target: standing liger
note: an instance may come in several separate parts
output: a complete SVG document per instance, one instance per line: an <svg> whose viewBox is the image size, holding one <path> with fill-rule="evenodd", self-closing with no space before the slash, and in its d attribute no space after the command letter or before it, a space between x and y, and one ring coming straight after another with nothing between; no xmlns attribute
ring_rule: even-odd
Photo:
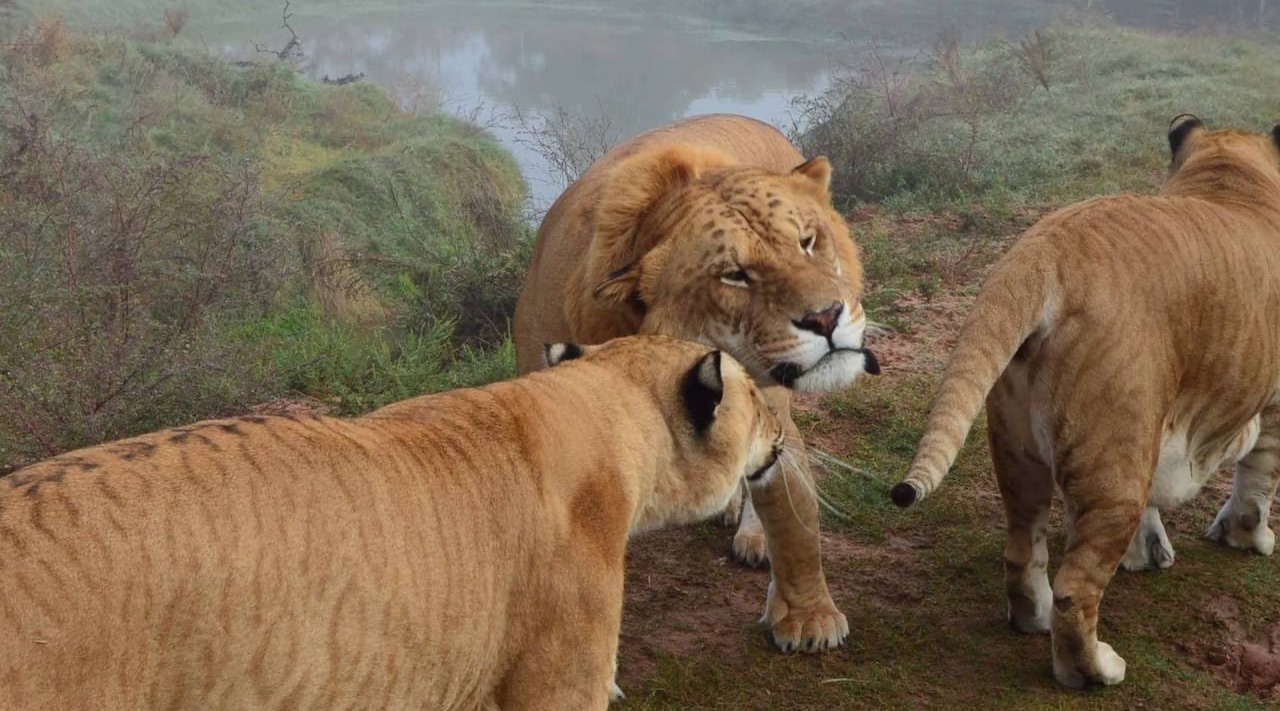
<svg viewBox="0 0 1280 711"><path fill-rule="evenodd" d="M609 704L622 611L625 546L631 532L708 517L720 511L745 477L754 489L775 478L784 433L752 379L734 360L700 344L638 336L587 349L562 344L547 348L548 362L573 361L515 381L405 400L359 418L252 417L205 422L81 450L51 459L0 478L0 709L42 711L366 709L382 711L604 711Z"/></svg>
<svg viewBox="0 0 1280 711"><path fill-rule="evenodd" d="M804 445L789 415L790 388L828 391L850 384L861 372L877 372L876 360L863 348L862 271L857 250L840 215L831 207L829 163L824 157L806 161L781 133L766 124L740 116L712 115L683 120L632 138L602 157L554 203L541 225L528 279L518 302L512 331L521 373L538 368L542 343L567 340L591 344L634 333L661 333L720 347L742 362L766 387L766 396L784 420L791 446L799 452ZM815 650L837 646L848 634L848 623L830 599L820 561L817 502L804 457L768 486L753 490L733 545L739 559L758 565L767 555L773 568L764 620L780 648Z"/></svg>
<svg viewBox="0 0 1280 711"><path fill-rule="evenodd" d="M945 373L909 474L893 491L894 502L906 507L932 492L945 476L986 398L991 453L1009 521L1005 565L1010 623L1025 632L1051 632L1054 675L1064 685L1116 684L1124 679L1126 662L1098 637L1099 602L1116 568L1168 567L1174 559L1157 510L1187 501L1221 465L1236 463L1233 492L1209 530L1209 538L1270 556L1275 544L1268 520L1280 462L1280 149L1280 126L1267 136L1236 130L1208 131L1197 118L1183 115L1174 120L1168 137L1173 157L1169 177L1159 196L1123 195L1084 201L1048 216L1031 229L994 268L983 287ZM1051 586L1047 571L1046 529L1055 483L1064 496L1068 529L1067 550Z"/></svg>

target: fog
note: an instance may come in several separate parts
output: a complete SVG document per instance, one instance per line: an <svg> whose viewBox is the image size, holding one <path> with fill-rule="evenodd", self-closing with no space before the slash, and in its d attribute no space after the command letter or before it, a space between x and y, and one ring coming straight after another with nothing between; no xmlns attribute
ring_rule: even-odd
<svg viewBox="0 0 1280 711"><path fill-rule="evenodd" d="M484 125L516 156L528 180L535 205L545 207L566 184L566 175L529 135L558 118L564 130L591 133L590 142L604 144L683 116L709 112L741 113L790 129L799 121L792 104L798 97L822 94L857 44L874 42L906 55L928 45L944 30L958 31L967 41L1018 36L1046 23L1070 21L1073 13L1092 13L1118 22L1167 31L1189 32L1204 28L1264 29L1274 11L1265 0L1128 0L1048 2L1034 0L714 0L639 2L595 0L549 5L513 0L481 2L290 0L288 29L281 26L285 3L272 0L172 3L161 0L40 0L37 6L85 23L143 25L161 17L167 7L182 7L191 12L186 34L239 61L262 60L264 48L280 49L295 32L300 40L299 69L314 78L358 77L389 89L408 110L444 110Z"/></svg>

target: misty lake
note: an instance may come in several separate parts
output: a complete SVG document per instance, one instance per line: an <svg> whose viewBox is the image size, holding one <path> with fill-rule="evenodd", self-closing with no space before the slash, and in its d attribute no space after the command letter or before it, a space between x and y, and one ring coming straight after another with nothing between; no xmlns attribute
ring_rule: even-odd
<svg viewBox="0 0 1280 711"><path fill-rule="evenodd" d="M546 208L564 186L537 152L520 141L522 134L509 112L516 106L528 116L563 109L573 116L609 118L614 136L625 137L687 115L714 112L740 113L786 128L792 123L791 99L825 89L830 77L829 45L752 37L710 26L640 15L547 9L437 7L380 12L298 15L290 22L304 41L307 74L317 78L360 74L394 92L407 108L435 105L485 124L514 153L528 181L536 208ZM203 23L198 32L214 50L241 59L253 56L253 41L279 49L290 36L280 25L279 13L233 23Z"/></svg>

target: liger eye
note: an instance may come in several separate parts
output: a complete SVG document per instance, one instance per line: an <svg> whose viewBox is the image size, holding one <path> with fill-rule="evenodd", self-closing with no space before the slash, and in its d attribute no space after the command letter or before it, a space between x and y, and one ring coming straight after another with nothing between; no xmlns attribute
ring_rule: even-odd
<svg viewBox="0 0 1280 711"><path fill-rule="evenodd" d="M811 254L816 243L816 234L809 234L801 238L800 245L806 254Z"/></svg>
<svg viewBox="0 0 1280 711"><path fill-rule="evenodd" d="M725 283L733 286L744 287L748 286L751 282L750 275L744 269L739 268L725 272L720 276L720 280Z"/></svg>

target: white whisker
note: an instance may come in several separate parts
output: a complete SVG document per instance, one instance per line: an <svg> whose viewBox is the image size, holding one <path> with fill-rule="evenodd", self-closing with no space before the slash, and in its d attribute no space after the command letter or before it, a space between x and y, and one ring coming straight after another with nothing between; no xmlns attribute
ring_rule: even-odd
<svg viewBox="0 0 1280 711"><path fill-rule="evenodd" d="M819 537L819 531L810 527L805 523L796 510L790 487L791 479L788 475L788 470L793 467L803 481L806 477L797 460L788 452L784 450L780 455L781 472L783 480L784 490L787 496L789 506L793 515L796 519L807 532L815 537Z"/></svg>
<svg viewBox="0 0 1280 711"><path fill-rule="evenodd" d="M820 450L813 448L809 448L808 453L811 460L820 464L829 471L836 469L844 472L857 474L872 479L880 478L864 469L852 465L834 456Z"/></svg>
<svg viewBox="0 0 1280 711"><path fill-rule="evenodd" d="M850 521L851 517L822 493L816 482L816 478L802 477L806 486L821 506L840 519L846 521ZM794 456L791 452L783 450L786 456L793 461L796 461Z"/></svg>

